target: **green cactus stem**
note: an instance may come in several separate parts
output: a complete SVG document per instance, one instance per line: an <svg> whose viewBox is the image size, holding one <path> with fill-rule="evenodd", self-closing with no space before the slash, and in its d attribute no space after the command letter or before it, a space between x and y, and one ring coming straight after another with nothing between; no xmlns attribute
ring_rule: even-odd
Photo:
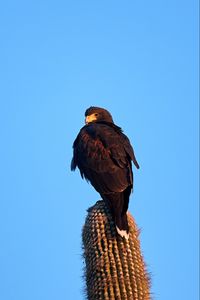
<svg viewBox="0 0 200 300"><path fill-rule="evenodd" d="M148 274L146 270L140 248L140 243L138 238L139 232L132 216L128 212L129 234L129 239L127 240L119 236L116 231L115 225L113 221L112 216L104 201L98 201L94 206L88 209L88 214L83 229L82 235L85 264L86 294L88 300L150 300L150 282Z"/></svg>

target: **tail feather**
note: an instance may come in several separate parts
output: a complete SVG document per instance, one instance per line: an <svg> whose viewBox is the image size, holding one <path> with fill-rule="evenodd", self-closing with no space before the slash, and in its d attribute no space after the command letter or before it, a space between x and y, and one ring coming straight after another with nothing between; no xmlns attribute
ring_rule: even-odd
<svg viewBox="0 0 200 300"><path fill-rule="evenodd" d="M128 234L127 230L121 230L116 226L117 233L123 238L123 237L128 240L129 236L129 232Z"/></svg>
<svg viewBox="0 0 200 300"><path fill-rule="evenodd" d="M128 187L125 191L121 192L117 192L108 194L103 194L102 196L104 200L108 205L111 211L116 227L116 229L119 235L128 239L129 228L128 226L127 213L129 198L131 187Z"/></svg>

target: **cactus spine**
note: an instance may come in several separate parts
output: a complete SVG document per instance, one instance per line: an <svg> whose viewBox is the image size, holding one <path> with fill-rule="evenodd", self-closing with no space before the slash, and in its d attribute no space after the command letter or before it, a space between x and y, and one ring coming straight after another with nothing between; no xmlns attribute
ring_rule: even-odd
<svg viewBox="0 0 200 300"><path fill-rule="evenodd" d="M114 222L113 222L111 214L103 201L98 201L94 206L88 209L88 214L83 229L82 235L85 264L86 292L88 300L150 300L150 283L148 274L146 271L140 248L140 243L138 238L139 232L132 216L128 212L128 219L130 231L128 240L123 239L117 235Z"/></svg>

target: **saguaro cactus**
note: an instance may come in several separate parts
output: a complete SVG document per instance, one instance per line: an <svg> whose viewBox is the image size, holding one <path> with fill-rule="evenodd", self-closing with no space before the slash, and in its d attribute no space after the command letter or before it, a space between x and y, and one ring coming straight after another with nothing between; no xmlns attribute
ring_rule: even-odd
<svg viewBox="0 0 200 300"><path fill-rule="evenodd" d="M104 201L98 201L94 206L88 209L88 214L83 229L82 235L85 264L86 293L88 300L150 300L150 283L148 274L146 270L140 248L140 243L138 238L139 232L132 216L128 212L128 220L130 231L128 240L124 239L117 235L114 222L113 222L111 214Z"/></svg>

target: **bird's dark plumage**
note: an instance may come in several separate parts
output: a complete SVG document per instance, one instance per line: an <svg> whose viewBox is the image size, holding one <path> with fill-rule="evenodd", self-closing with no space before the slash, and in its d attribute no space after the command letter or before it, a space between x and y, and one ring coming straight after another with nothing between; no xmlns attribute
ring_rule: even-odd
<svg viewBox="0 0 200 300"><path fill-rule="evenodd" d="M111 114L107 110L97 107L91 107L85 111L86 120L86 124L80 131L72 146L74 151L71 165L71 169L75 170L78 165L82 177L89 181L110 207L117 229L118 233L123 236L128 236L128 226L126 213L128 208L129 198L133 185L133 177L131 160L138 169L139 166L136 160L133 149L127 136L123 134L122 129L114 124Z"/></svg>

